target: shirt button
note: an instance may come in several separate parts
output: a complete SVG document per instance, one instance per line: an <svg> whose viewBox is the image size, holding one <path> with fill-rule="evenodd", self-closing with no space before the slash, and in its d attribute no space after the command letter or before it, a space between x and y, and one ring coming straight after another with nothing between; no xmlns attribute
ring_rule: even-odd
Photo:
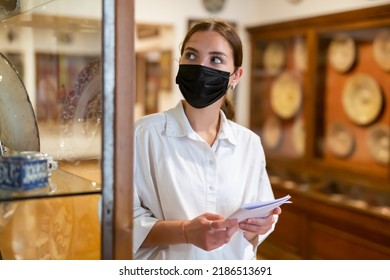
<svg viewBox="0 0 390 280"><path fill-rule="evenodd" d="M210 185L209 188L210 191L214 191L214 187Z"/></svg>

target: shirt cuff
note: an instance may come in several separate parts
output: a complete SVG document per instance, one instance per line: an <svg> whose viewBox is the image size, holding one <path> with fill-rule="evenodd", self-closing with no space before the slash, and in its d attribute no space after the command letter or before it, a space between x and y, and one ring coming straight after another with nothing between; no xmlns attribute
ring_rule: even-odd
<svg viewBox="0 0 390 280"><path fill-rule="evenodd" d="M150 231L154 225L154 224L159 220L153 217L140 217L136 219L134 219L133 229L133 254L135 255L140 248Z"/></svg>

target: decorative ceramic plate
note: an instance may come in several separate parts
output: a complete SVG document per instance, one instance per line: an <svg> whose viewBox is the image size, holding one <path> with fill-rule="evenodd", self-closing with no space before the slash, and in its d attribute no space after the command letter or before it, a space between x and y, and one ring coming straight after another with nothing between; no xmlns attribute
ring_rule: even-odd
<svg viewBox="0 0 390 280"><path fill-rule="evenodd" d="M0 139L4 146L14 151L40 151L40 145L39 132L34 111L27 92L23 83L17 72L13 66L4 55L0 53Z"/></svg>
<svg viewBox="0 0 390 280"><path fill-rule="evenodd" d="M383 124L376 124L368 130L367 141L368 148L370 153L376 162L386 165L390 164L390 126Z"/></svg>
<svg viewBox="0 0 390 280"><path fill-rule="evenodd" d="M271 106L274 112L280 117L284 119L288 119L294 116L299 111L302 101L302 93L300 84L298 80L294 78L291 74L285 72L275 80L272 86L271 91Z"/></svg>
<svg viewBox="0 0 390 280"><path fill-rule="evenodd" d="M302 38L298 38L295 42L294 47L294 59L296 67L299 71L306 71L307 69L307 51L306 47L305 42Z"/></svg>
<svg viewBox="0 0 390 280"><path fill-rule="evenodd" d="M292 142L296 152L299 156L302 156L304 154L305 150L305 131L304 120L302 119L296 119L293 126L293 135Z"/></svg>
<svg viewBox="0 0 390 280"><path fill-rule="evenodd" d="M14 214L10 234L12 241L6 249L15 256L17 256L21 259L50 260L60 260L69 259L74 254L72 245L76 242L75 238L75 234L78 225L75 216L75 203L76 199L37 199L27 203L19 203L17 210ZM34 213L34 215L29 215L29 213Z"/></svg>
<svg viewBox="0 0 390 280"><path fill-rule="evenodd" d="M263 133L262 138L265 146L270 149L276 149L279 145L281 141L282 137L282 131L281 124L280 120L276 117L275 116L271 116L266 119L263 129Z"/></svg>
<svg viewBox="0 0 390 280"><path fill-rule="evenodd" d="M365 125L369 124L375 120L381 112L383 104L383 98L380 87L374 78L367 74L359 73L348 78L345 84L342 95L342 102L344 110L350 119L355 123L359 125Z"/></svg>
<svg viewBox="0 0 390 280"><path fill-rule="evenodd" d="M102 108L102 88L101 65L100 60L94 60L87 64L80 72L77 77L72 90L67 94L62 114L62 122L64 127L61 141L62 155L59 157L70 159L74 157L93 158L99 156L101 147L101 130Z"/></svg>
<svg viewBox="0 0 390 280"><path fill-rule="evenodd" d="M342 33L336 35L329 45L328 55L329 61L332 67L339 72L346 72L351 69L356 59L356 47L353 38L346 34Z"/></svg>
<svg viewBox="0 0 390 280"><path fill-rule="evenodd" d="M263 58L264 62L264 67L267 73L270 74L276 74L280 72L283 68L285 64L286 56L286 51L282 43L276 42L272 42L267 45L265 49Z"/></svg>
<svg viewBox="0 0 390 280"><path fill-rule="evenodd" d="M355 141L354 137L352 133L346 126L341 123L337 123L330 124L327 140L327 144L328 148L334 155L338 157L345 158L351 155L354 149L355 145Z"/></svg>
<svg viewBox="0 0 390 280"><path fill-rule="evenodd" d="M375 38L373 44L373 51L375 60L378 65L385 71L390 71L390 29L385 29L381 31L380 31Z"/></svg>

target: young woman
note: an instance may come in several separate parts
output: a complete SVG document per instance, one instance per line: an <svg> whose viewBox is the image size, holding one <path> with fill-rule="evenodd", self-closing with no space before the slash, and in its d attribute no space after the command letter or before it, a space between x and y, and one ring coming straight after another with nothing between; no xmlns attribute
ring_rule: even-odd
<svg viewBox="0 0 390 280"><path fill-rule="evenodd" d="M274 197L265 167L265 157L259 137L248 129L228 119L225 115L232 115L231 106L225 94L236 87L242 74L242 42L233 27L223 21L212 20L198 23L187 33L182 45L180 63L176 81L185 99L179 102L176 107L167 111L143 117L135 124L134 217L134 259L255 259L257 247L273 229L281 209L277 208L265 218L250 218L240 222L228 217L244 203L272 200Z"/></svg>

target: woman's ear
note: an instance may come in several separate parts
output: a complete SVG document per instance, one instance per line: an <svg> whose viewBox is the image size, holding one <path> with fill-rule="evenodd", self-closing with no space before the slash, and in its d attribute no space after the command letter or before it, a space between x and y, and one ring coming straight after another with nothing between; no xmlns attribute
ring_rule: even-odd
<svg viewBox="0 0 390 280"><path fill-rule="evenodd" d="M235 87L238 83L242 75L243 71L242 67L240 67L236 69L234 73L233 73L231 77L231 81L230 84Z"/></svg>

